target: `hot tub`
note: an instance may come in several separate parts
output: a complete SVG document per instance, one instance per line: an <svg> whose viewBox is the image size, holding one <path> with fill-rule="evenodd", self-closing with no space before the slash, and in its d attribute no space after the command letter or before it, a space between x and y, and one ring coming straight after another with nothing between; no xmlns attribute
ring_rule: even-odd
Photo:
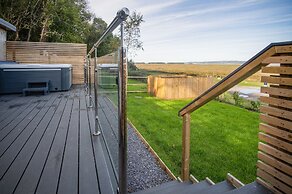
<svg viewBox="0 0 292 194"><path fill-rule="evenodd" d="M21 93L24 88L26 88L26 85L28 82L49 81L49 91L62 91L69 90L72 84L72 64L22 64L0 63L0 94Z"/></svg>

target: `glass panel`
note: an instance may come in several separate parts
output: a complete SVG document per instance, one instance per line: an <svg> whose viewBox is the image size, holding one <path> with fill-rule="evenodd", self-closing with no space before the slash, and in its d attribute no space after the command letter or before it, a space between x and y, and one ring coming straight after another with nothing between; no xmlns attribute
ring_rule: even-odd
<svg viewBox="0 0 292 194"><path fill-rule="evenodd" d="M118 116L118 56L118 50L116 52L97 58L96 73L96 81L98 108L98 113L97 113L99 121L101 133L104 143L107 148L104 150L110 157L111 164L115 171L115 174L118 179Z"/></svg>

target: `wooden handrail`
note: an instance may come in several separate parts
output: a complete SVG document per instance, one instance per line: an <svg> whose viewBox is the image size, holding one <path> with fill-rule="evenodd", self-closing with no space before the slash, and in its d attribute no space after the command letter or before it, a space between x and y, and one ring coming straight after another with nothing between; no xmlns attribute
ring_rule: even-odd
<svg viewBox="0 0 292 194"><path fill-rule="evenodd" d="M291 52L292 46L292 41L284 42L272 43L265 48L231 73L209 89L191 102L184 107L179 111L179 116L183 116L187 113L190 113L217 97L219 95L225 92L245 79L260 70L264 66L268 65L268 63L261 63L266 59L273 56L277 55L281 53Z"/></svg>
<svg viewBox="0 0 292 194"><path fill-rule="evenodd" d="M190 154L190 114L195 110L199 108L242 81L243 80L260 70L263 66L265 71L272 71L272 69L274 73L274 68L266 67L269 63L278 62L282 63L287 64L291 63L292 41L287 42L273 43L269 45L257 54L235 70L219 82L213 86L179 111L179 116L182 116L183 120L182 135L182 171L181 177L183 181L188 181L190 176L189 172ZM269 78L269 82L273 81L274 82L278 83L291 85L291 79L283 78L277 78L277 80ZM287 74L291 74L291 69L286 67L282 67L277 69L280 73ZM289 93L287 89L279 89L277 88L277 92L281 90L283 94ZM289 53L289 56L282 56L280 55ZM275 88L263 88L271 90ZM268 78L262 78L263 80ZM263 89L260 91L263 92Z"/></svg>

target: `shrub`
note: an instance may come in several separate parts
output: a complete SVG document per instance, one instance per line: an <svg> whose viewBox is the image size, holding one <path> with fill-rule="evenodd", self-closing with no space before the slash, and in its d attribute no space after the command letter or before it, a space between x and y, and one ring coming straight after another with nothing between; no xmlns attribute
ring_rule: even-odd
<svg viewBox="0 0 292 194"><path fill-rule="evenodd" d="M241 97L239 96L239 92L234 92L232 95L236 106L241 106L242 105L242 101L243 101Z"/></svg>
<svg viewBox="0 0 292 194"><path fill-rule="evenodd" d="M250 101L251 106L252 110L257 111L259 111L260 106L260 102L258 101Z"/></svg>

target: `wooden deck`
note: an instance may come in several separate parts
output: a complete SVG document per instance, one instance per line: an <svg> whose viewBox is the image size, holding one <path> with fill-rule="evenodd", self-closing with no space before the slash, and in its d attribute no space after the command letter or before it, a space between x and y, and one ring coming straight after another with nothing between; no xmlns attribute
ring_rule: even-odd
<svg viewBox="0 0 292 194"><path fill-rule="evenodd" d="M33 193L48 194L58 193L65 194L84 193L88 194L92 193L96 194L101 193L116 193L117 184L116 177L111 160L108 152L115 152L112 150L107 150L105 146L104 136L92 136L94 129L94 109L87 109L87 101L83 88L76 86L68 92L53 93L43 96L31 96L23 97L19 95L10 95L0 96L0 194L21 193Z"/></svg>

